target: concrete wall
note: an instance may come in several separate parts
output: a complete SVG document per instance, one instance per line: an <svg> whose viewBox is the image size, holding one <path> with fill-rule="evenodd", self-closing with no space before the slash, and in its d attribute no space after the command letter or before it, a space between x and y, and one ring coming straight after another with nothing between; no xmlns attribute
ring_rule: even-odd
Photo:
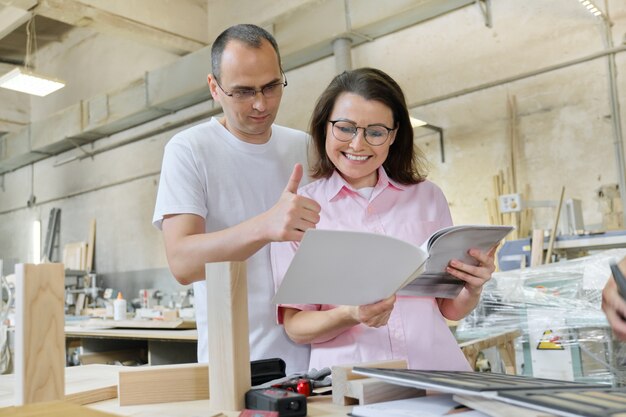
<svg viewBox="0 0 626 417"><path fill-rule="evenodd" d="M390 73L404 89L414 115L444 129L446 162L442 164L438 136L420 129L417 141L432 164L430 178L442 187L448 197L455 223L486 223L488 219L483 199L492 196L492 177L510 164L508 99L514 95L517 101L517 133L521 144L516 162L519 188L530 183L532 200L557 200L562 186L566 186L566 196L582 199L585 223L591 228L602 223L595 192L600 185L617 182L609 102L606 57L442 100L436 98L603 51L601 21L594 18L575 0L528 1L502 0L493 3L493 28L486 28L478 6L467 7L353 48L353 66L376 66ZM61 244L87 239L90 218L97 218L96 271L110 277L131 276L133 271L151 271L165 282L169 277L160 233L150 226L163 148L174 131L168 131L89 158L55 167L56 162L82 153L76 149L6 174L0 180L0 258L32 261L30 228L33 219L42 219L44 235L51 207L62 208ZM31 101L33 120L93 95L135 79L145 71L174 60L175 55L101 35L89 35L68 50L47 51L50 66L72 71L78 90L50 96L49 103ZM327 58L287 72L288 82L277 123L305 130L315 99L335 74L334 58ZM621 44L626 28L626 4L621 0L609 0L609 8L614 24L612 31L616 45ZM626 52L617 55L619 96L622 104L622 119L626 119ZM226 2L209 1L209 33L214 36L215 27ZM239 21L264 23L269 15L237 6ZM552 210L537 210L534 226L550 228L553 216ZM87 146L94 151L121 140L123 133ZM32 192L38 200L32 209L25 205Z"/></svg>

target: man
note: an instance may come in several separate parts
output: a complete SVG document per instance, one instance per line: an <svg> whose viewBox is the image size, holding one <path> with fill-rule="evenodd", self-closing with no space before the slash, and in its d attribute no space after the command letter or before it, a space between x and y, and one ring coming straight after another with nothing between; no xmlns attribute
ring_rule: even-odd
<svg viewBox="0 0 626 417"><path fill-rule="evenodd" d="M320 207L315 201L296 195L306 161L306 135L302 132L273 124L287 80L282 70L276 41L268 32L254 25L236 25L219 34L212 47L212 74L208 75L208 82L213 99L221 104L225 117L200 124L179 133L166 145L153 222L163 233L168 264L173 274L182 285L193 283L198 333L198 362L208 362L205 262L247 261L251 360L281 356L287 364L287 374L308 369L308 347L299 346L290 341L275 319L275 307L271 302L274 292L268 244L273 241L300 240L307 229L314 227L319 220Z"/></svg>
<svg viewBox="0 0 626 417"><path fill-rule="evenodd" d="M615 279L612 274L606 283L602 293L602 308L612 329L615 336L622 341L626 341L626 303L620 294ZM624 275L626 272L626 257L619 262L618 266Z"/></svg>

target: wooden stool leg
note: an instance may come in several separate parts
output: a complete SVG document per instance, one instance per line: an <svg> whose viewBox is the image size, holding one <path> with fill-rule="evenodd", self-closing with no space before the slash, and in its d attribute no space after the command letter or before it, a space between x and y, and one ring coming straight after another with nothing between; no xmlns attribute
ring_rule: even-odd
<svg viewBox="0 0 626 417"><path fill-rule="evenodd" d="M249 335L246 263L240 262L206 263L207 302L209 345L209 389L211 409L233 411L242 410L245 405L245 393L251 388L250 354Z"/></svg>
<svg viewBox="0 0 626 417"><path fill-rule="evenodd" d="M516 375L516 363L514 346L513 344L513 340L508 340L504 345L498 345L498 351L504 363L505 369L505 374Z"/></svg>
<svg viewBox="0 0 626 417"><path fill-rule="evenodd" d="M65 277L63 264L17 264L16 269L16 314L15 337L15 405L20 405L64 399L65 377L64 292Z"/></svg>

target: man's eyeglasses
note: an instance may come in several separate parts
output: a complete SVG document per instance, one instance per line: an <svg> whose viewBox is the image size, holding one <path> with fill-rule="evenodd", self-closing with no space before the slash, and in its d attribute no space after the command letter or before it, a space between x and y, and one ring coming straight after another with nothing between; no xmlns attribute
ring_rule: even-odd
<svg viewBox="0 0 626 417"><path fill-rule="evenodd" d="M395 130L395 128L391 128L381 125L372 125L365 127L358 127L355 123L342 120L328 120L332 125L332 132L334 137L341 142L347 142L352 141L357 134L359 129L363 129L365 141L372 146L379 146L384 144L387 140L391 132Z"/></svg>
<svg viewBox="0 0 626 417"><path fill-rule="evenodd" d="M215 80L217 84L224 94L236 101L241 102L246 102L251 101L256 97L257 93L261 93L266 98L274 98L280 96L283 90L288 84L286 76L282 70L281 71L285 82L277 82L266 85L259 89L247 88L236 88L229 92L223 89L216 77Z"/></svg>

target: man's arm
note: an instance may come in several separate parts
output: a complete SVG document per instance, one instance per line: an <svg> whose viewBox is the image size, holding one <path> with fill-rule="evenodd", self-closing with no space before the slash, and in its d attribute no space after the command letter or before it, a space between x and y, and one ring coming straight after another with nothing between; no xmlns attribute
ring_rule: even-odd
<svg viewBox="0 0 626 417"><path fill-rule="evenodd" d="M619 290L614 278L611 274L602 292L602 308L612 329L615 336L622 341L626 341L626 303L619 293ZM626 257L620 261L618 266L623 273L626 272Z"/></svg>
<svg viewBox="0 0 626 417"><path fill-rule="evenodd" d="M177 280L184 285L205 279L205 262L242 261L247 259L268 243L275 241L300 241L305 231L310 228L314 228L320 218L319 213L321 209L318 203L311 199L296 194L304 170L300 164L296 164L288 183L278 202L269 210L230 228L215 232L205 233L205 221L202 217L192 214L180 214L164 216L162 226L167 258L170 269Z"/></svg>

